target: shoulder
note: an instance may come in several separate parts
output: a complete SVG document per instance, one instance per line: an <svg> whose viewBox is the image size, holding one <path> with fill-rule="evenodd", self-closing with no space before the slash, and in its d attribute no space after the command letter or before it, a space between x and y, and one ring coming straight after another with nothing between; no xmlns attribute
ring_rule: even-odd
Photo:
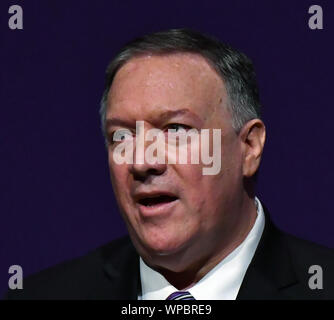
<svg viewBox="0 0 334 320"><path fill-rule="evenodd" d="M91 293L101 291L106 284L106 274L104 268L106 261L114 260L117 261L114 257L123 259L132 254L133 248L130 240L127 236L113 241L96 249L81 257L66 261L55 266L46 269L36 274L29 276L23 280L23 290L17 290L9 291L6 297L8 299L92 299ZM121 263L123 261L117 260Z"/></svg>
<svg viewBox="0 0 334 320"><path fill-rule="evenodd" d="M288 278L291 283L292 279L298 282L301 296L309 298L317 298L326 299L329 297L334 298L334 249L297 237L284 231L277 227L272 221L268 209L263 205L265 216L265 226L261 240L263 248L260 261L264 265L266 269L270 269L270 273L275 273L278 281L286 284ZM310 290L310 281L318 281L318 285L322 283L322 290Z"/></svg>
<svg viewBox="0 0 334 320"><path fill-rule="evenodd" d="M287 247L292 261L297 269L301 268L305 268L309 269L309 267L319 265L325 272L328 268L334 276L334 249L302 239L287 233L282 232L283 236L283 240Z"/></svg>
<svg viewBox="0 0 334 320"><path fill-rule="evenodd" d="M271 221L269 211L264 207L265 219L265 226L253 258L248 268L239 297L241 299L278 299L282 300L299 299L315 300L322 299L334 299L334 250L318 244L297 237L285 232L279 228Z"/></svg>
<svg viewBox="0 0 334 320"><path fill-rule="evenodd" d="M311 298L330 299L334 299L334 250L330 248L308 241L286 233L282 232L282 239L289 254L291 263L293 267L295 275L300 283L303 284L309 293Z"/></svg>

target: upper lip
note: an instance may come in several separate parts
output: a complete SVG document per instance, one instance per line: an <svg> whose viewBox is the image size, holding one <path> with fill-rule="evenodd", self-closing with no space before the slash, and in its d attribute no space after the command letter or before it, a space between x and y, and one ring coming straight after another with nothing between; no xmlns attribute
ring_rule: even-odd
<svg viewBox="0 0 334 320"><path fill-rule="evenodd" d="M178 198L177 195L169 191L155 190L154 191L144 192L138 192L134 194L134 199L137 203L138 202L143 199L159 197L160 196L166 196Z"/></svg>

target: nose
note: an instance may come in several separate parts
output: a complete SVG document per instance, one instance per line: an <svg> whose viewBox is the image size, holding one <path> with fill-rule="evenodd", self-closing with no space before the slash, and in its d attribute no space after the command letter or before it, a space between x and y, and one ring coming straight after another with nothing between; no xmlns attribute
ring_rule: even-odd
<svg viewBox="0 0 334 320"><path fill-rule="evenodd" d="M139 180L142 181L146 180L149 176L155 176L162 175L166 170L166 164L154 163L148 164L150 163L145 162L141 164L138 164L134 163L131 167L130 170L135 180Z"/></svg>
<svg viewBox="0 0 334 320"><path fill-rule="evenodd" d="M151 152L147 153L146 151L150 144L148 141L143 141L143 144L135 144L134 153L134 162L129 168L130 172L133 176L135 180L144 181L150 176L155 176L162 175L166 171L167 167L166 162L164 157L164 161L159 160L157 156L157 151L154 157L150 157Z"/></svg>

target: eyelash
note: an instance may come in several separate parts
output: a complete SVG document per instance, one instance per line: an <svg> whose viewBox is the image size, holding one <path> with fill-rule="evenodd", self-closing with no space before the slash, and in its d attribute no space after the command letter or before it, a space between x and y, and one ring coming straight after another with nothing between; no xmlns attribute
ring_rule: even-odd
<svg viewBox="0 0 334 320"><path fill-rule="evenodd" d="M168 129L176 129L171 127L176 126L177 126L181 127L187 131L187 130L191 129L191 127L187 125L179 123L170 123L172 124L168 124L165 128L166 128L168 132ZM118 130L114 131L110 134L109 144L113 145L114 144L119 141L114 141L114 136L117 131Z"/></svg>
<svg viewBox="0 0 334 320"><path fill-rule="evenodd" d="M172 123L168 125L167 126L167 130L172 128L169 127L174 126L176 125L177 126L183 127L183 129L187 130L191 129L191 127L187 125L178 123Z"/></svg>
<svg viewBox="0 0 334 320"><path fill-rule="evenodd" d="M121 141L116 141L115 142L114 137L117 132L117 130L112 132L111 132L108 140L110 145L112 145L118 142L119 142Z"/></svg>

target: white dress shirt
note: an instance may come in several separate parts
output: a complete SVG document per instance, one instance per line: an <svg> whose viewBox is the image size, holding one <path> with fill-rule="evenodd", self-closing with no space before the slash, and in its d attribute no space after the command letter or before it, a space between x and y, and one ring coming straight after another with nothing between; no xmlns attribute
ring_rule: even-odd
<svg viewBox="0 0 334 320"><path fill-rule="evenodd" d="M210 271L199 281L191 287L182 291L187 291L191 293L196 300L235 300L248 267L252 259L263 232L265 221L263 208L259 200L255 196L255 201L257 209L257 218L251 230L243 242ZM140 258L140 275L142 292L138 296L138 300L165 300L170 294L179 290L172 285L159 273L151 268Z"/></svg>

